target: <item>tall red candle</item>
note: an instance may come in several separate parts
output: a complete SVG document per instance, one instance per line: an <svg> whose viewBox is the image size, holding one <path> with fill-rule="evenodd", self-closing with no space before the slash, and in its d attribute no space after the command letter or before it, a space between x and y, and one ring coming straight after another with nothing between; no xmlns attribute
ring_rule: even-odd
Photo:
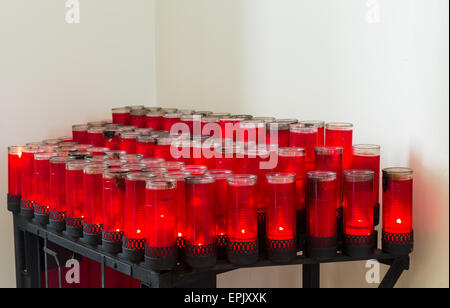
<svg viewBox="0 0 450 308"><path fill-rule="evenodd" d="M325 145L325 122L323 121L318 121L314 120L312 121L303 121L299 122L300 126L305 127L316 127L318 131L318 146L322 146Z"/></svg>
<svg viewBox="0 0 450 308"><path fill-rule="evenodd" d="M129 154L136 154L137 139L138 135L136 132L121 132L119 138L119 150L125 151Z"/></svg>
<svg viewBox="0 0 450 308"><path fill-rule="evenodd" d="M22 174L22 153L25 148L24 146L12 146L8 148L8 210L15 212L19 212L20 208L20 202L22 187L22 180L21 182Z"/></svg>
<svg viewBox="0 0 450 308"><path fill-rule="evenodd" d="M228 185L227 232L229 239L227 251L228 260L232 263L240 265L247 265L256 262L258 258L258 231L256 190L257 178L255 175L234 175L228 177L227 181Z"/></svg>
<svg viewBox="0 0 450 308"><path fill-rule="evenodd" d="M67 209L66 194L66 165L71 159L67 157L57 156L59 157L52 157L50 160L50 198L49 219L50 227L55 230L59 232L63 231L65 226Z"/></svg>
<svg viewBox="0 0 450 308"><path fill-rule="evenodd" d="M383 251L396 255L405 255L410 253L413 248L413 170L409 168L401 168L397 167L383 169Z"/></svg>
<svg viewBox="0 0 450 308"><path fill-rule="evenodd" d="M48 224L49 220L50 196L50 158L57 156L57 153L39 153L35 155L34 159L35 183L36 187L35 192L35 200L34 215L37 222L44 225Z"/></svg>
<svg viewBox="0 0 450 308"><path fill-rule="evenodd" d="M35 193L36 187L35 187L34 164L34 155L38 153L42 153L38 146L27 146L22 152L22 178L21 176L22 183L21 190L22 194L21 203L21 215L29 219L33 217L34 213L35 197Z"/></svg>
<svg viewBox="0 0 450 308"><path fill-rule="evenodd" d="M300 124L291 125L290 132L290 147L297 147L304 148L306 153L305 162L306 171L310 171L314 170L315 154L315 150L314 152L315 147L319 145L318 133L318 129L315 127L304 127Z"/></svg>
<svg viewBox="0 0 450 308"><path fill-rule="evenodd" d="M343 170L350 169L351 165L352 153L353 131L353 124L349 123L328 123L326 126L326 139L325 144L329 146L339 146L343 148Z"/></svg>
<svg viewBox="0 0 450 308"><path fill-rule="evenodd" d="M72 133L73 139L74 141L79 143L80 144L84 144L88 143L87 133L88 127L87 125L83 124L81 125L73 125L72 128Z"/></svg>
<svg viewBox="0 0 450 308"><path fill-rule="evenodd" d="M145 256L146 264L151 268L155 270L170 270L176 265L177 255L177 245L176 241L177 237L176 231L177 207L177 192L176 194L177 181L173 179L151 179L147 181L146 191L145 210L146 231L145 229L146 239Z"/></svg>
<svg viewBox="0 0 450 308"><path fill-rule="evenodd" d="M113 108L112 111L112 119L114 124L129 125L130 125L131 121L130 113L130 109L126 107L122 107L124 108Z"/></svg>
<svg viewBox="0 0 450 308"><path fill-rule="evenodd" d="M75 238L82 236L83 220L85 215L84 210L84 191L83 170L85 166L90 164L84 160L67 161L66 168L66 200L67 206L66 229L69 235Z"/></svg>
<svg viewBox="0 0 450 308"><path fill-rule="evenodd" d="M220 119L220 124L222 132L222 138L224 139L228 139L234 141L238 140L237 139L237 133L239 125L239 123L245 120L244 118L233 118L225 117Z"/></svg>
<svg viewBox="0 0 450 308"><path fill-rule="evenodd" d="M87 134L87 143L92 145L96 147L104 147L104 128L102 127L91 127L93 128L89 128Z"/></svg>

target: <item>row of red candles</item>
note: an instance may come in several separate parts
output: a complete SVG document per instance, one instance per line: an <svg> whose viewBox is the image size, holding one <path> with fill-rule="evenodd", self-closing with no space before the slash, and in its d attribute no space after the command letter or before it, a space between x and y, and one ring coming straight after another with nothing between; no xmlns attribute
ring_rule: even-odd
<svg viewBox="0 0 450 308"><path fill-rule="evenodd" d="M288 123L287 139L277 138L279 149L257 147L252 151L251 141L259 142L252 134L243 134L245 145L236 150L223 141L211 143L215 151L222 154L231 150L232 156L173 158L170 149L175 146L202 147L206 142L185 142L189 139L171 136L166 132L157 131L158 127L150 127L148 119L161 118L159 124L166 119L185 119L172 111L143 113L146 120L139 123L140 128L126 126L126 124L138 124L129 109L113 110L113 125L106 122L92 123L83 131L80 126L74 126L72 140L48 140L41 145L31 144L24 149L12 147L10 153L10 195L22 195L22 199L30 201L51 211L61 212L72 218L83 217L86 224L101 224L105 230L125 232L126 239L147 238L147 245L164 248L178 236L187 236L187 242L193 245L209 245L218 235L227 234L231 241L246 241L257 236L256 223L256 211L267 212L267 238L285 240L295 236L295 211L305 210L304 192L306 187L306 206L308 214L308 232L310 237L332 237L336 232L336 208L344 207L344 233L351 235L369 235L374 231L373 214L378 201L380 160L379 146L352 145L352 125L340 123L326 125L326 137L323 123L314 121L297 124L293 121L268 119L245 120L250 116L231 117L222 114L218 120L239 119L237 129L258 127L266 133L266 128L274 127L278 129ZM410 169L386 169L387 185L384 190L384 231L392 233L407 233L412 231L412 176L402 177L397 174L410 173ZM269 159L274 150L278 155L278 165L270 170L259 169L259 162ZM80 157L83 152L90 152L95 157L80 161L71 161L70 157ZM156 209L148 206L146 215L143 204L156 205ZM209 121L218 117L200 114ZM21 177L17 170L21 165L22 185L18 185ZM129 170L147 172L129 174ZM203 177L208 167L213 170ZM142 161L136 153L146 156ZM203 211L196 211L198 204ZM152 179L150 173L159 176ZM284 125L269 125L277 122Z"/></svg>

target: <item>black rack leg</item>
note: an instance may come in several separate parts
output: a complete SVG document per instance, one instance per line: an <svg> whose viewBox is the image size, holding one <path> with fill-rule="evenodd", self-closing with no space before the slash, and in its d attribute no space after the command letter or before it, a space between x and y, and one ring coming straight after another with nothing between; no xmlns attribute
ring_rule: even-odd
<svg viewBox="0 0 450 308"><path fill-rule="evenodd" d="M403 256L405 257L400 257L395 259L389 269L379 286L379 288L394 288L395 285L402 274L404 270L408 270L409 268L409 256Z"/></svg>
<svg viewBox="0 0 450 308"><path fill-rule="evenodd" d="M14 239L15 259L16 281L17 288L25 288L24 272L25 268L25 251L24 236L24 232L19 229L16 219L16 215L14 214L13 222L14 228Z"/></svg>
<svg viewBox="0 0 450 308"><path fill-rule="evenodd" d="M303 270L303 288L320 288L320 264L305 264L302 266Z"/></svg>
<svg viewBox="0 0 450 308"><path fill-rule="evenodd" d="M24 249L25 261L24 280L24 284L26 288L41 288L40 279L40 248L39 237L32 234L28 232L24 232Z"/></svg>

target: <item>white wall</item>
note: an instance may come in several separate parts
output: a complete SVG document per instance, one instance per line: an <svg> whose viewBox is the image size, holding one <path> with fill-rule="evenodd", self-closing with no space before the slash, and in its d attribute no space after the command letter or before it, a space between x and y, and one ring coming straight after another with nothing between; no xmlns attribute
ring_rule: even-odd
<svg viewBox="0 0 450 308"><path fill-rule="evenodd" d="M7 145L17 144L70 134L70 125L97 119L104 119L110 116L110 108L117 106L136 104L155 105L154 8L154 0L81 0L81 23L69 25L65 21L65 0L43 0L39 1L19 0L8 1L2 0L0 4L0 102L1 106L0 121L0 205L0 287L15 287L15 275L13 255L13 233L11 216L6 209L7 179Z"/></svg>
<svg viewBox="0 0 450 308"><path fill-rule="evenodd" d="M302 119L344 120L356 123L355 143L380 143L383 149L382 167L401 165L415 168L415 217L416 241L411 270L402 276L399 287L448 287L448 230L449 128L448 107L448 1L444 0L349 0L343 1L321 0L156 0L157 93L159 105L253 114L260 116L295 117ZM293 287L301 284L299 267L243 270L222 275L218 285L226 287ZM364 281L364 263L322 266L322 287L372 287ZM367 23L366 14L374 7L366 3L379 4L379 23Z"/></svg>

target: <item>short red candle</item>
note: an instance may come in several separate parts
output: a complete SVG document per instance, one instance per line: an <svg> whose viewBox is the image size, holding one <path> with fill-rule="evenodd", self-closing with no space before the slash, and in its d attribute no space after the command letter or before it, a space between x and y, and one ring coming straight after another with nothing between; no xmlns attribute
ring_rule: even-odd
<svg viewBox="0 0 450 308"><path fill-rule="evenodd" d="M296 210L305 210L305 185L306 181L305 158L305 149L301 148L288 147L286 148L280 148L278 152L278 161L277 172L288 173L292 173L296 175Z"/></svg>
<svg viewBox="0 0 450 308"><path fill-rule="evenodd" d="M84 203L84 224L94 228L91 229L96 229L98 234L100 233L104 222L103 217L103 191L102 187L103 183L103 173L108 167L104 164L91 164L86 166L83 171Z"/></svg>
<svg viewBox="0 0 450 308"><path fill-rule="evenodd" d="M146 109L141 109L139 110L132 110L130 113L130 122L132 126L135 126L139 128L145 128L147 123L147 119L146 114L148 113Z"/></svg>
<svg viewBox="0 0 450 308"><path fill-rule="evenodd" d="M104 128L102 127L93 127L88 129L87 138L87 143L92 145L95 147L104 147Z"/></svg>
<svg viewBox="0 0 450 308"><path fill-rule="evenodd" d="M329 146L339 146L343 148L343 170L350 169L351 165L352 153L353 131L353 124L349 123L328 123L326 126L326 139L325 144Z"/></svg>
<svg viewBox="0 0 450 308"><path fill-rule="evenodd" d="M50 220L60 221L64 221L65 219L67 209L66 194L66 165L70 158L66 157L51 157L50 162Z"/></svg>
<svg viewBox="0 0 450 308"><path fill-rule="evenodd" d="M136 152L137 154L141 154L142 155L146 158L150 158L154 156L155 146L156 139L152 136L144 135L142 135L137 137Z"/></svg>
<svg viewBox="0 0 450 308"><path fill-rule="evenodd" d="M163 116L162 130L169 131L171 130L172 126L180 122L180 119L181 115L177 113L168 113Z"/></svg>
<svg viewBox="0 0 450 308"><path fill-rule="evenodd" d="M22 153L25 148L24 146L12 146L8 148L8 195L13 196L21 196L22 185L21 181L22 175Z"/></svg>
<svg viewBox="0 0 450 308"><path fill-rule="evenodd" d="M307 233L310 238L335 238L337 233L336 219L337 187L337 178L335 172L325 171L312 171L307 173L306 194L307 224Z"/></svg>
<svg viewBox="0 0 450 308"><path fill-rule="evenodd" d="M266 143L272 145L277 145L280 147L288 147L290 143L290 125L285 123L275 121L266 124Z"/></svg>
<svg viewBox="0 0 450 308"><path fill-rule="evenodd" d="M49 215L50 201L50 158L57 156L57 153L36 153L34 159L34 163L35 183L36 187L35 202L36 202L34 210L35 210L35 214L45 215Z"/></svg>
<svg viewBox="0 0 450 308"><path fill-rule="evenodd" d="M239 122L237 132L237 142L250 142L258 144L266 144L266 130L264 121L248 120Z"/></svg>
<svg viewBox="0 0 450 308"><path fill-rule="evenodd" d="M354 145L352 148L352 169L369 170L374 171L374 180L373 205L375 210L374 215L377 216L379 215L379 205L380 183L380 146L376 145ZM378 219L375 219L375 224L378 224Z"/></svg>
<svg viewBox="0 0 450 308"><path fill-rule="evenodd" d="M155 146L155 152L154 154L156 158L161 158L165 160L166 161L170 161L174 160L171 153L171 148L172 144L176 141L174 137L162 137L157 139Z"/></svg>
<svg viewBox="0 0 450 308"><path fill-rule="evenodd" d="M129 154L135 154L136 152L137 140L138 134L134 132L121 132L119 138L119 150L125 151Z"/></svg>
<svg viewBox="0 0 450 308"><path fill-rule="evenodd" d="M146 126L147 128L151 128L156 131L164 130L163 129L163 119L164 113L162 112L151 112L146 114Z"/></svg>
<svg viewBox="0 0 450 308"><path fill-rule="evenodd" d="M85 215L84 210L84 181L83 170L89 163L84 160L76 160L67 162L66 167L66 191L67 213L67 217L70 219L77 220L81 223ZM82 227L82 225L77 224L72 227Z"/></svg>
<svg viewBox="0 0 450 308"><path fill-rule="evenodd" d="M299 122L300 126L305 127L316 127L318 130L318 146L322 146L325 145L325 122L323 121L318 121L312 120L314 121L303 121Z"/></svg>
<svg viewBox="0 0 450 308"><path fill-rule="evenodd" d="M203 176L206 172L208 170L207 166L199 165L185 165L182 169L182 171L189 172L194 176Z"/></svg>
<svg viewBox="0 0 450 308"><path fill-rule="evenodd" d="M126 125L130 125L131 121L130 113L130 109L125 107L121 108L113 108L112 111L112 119L114 124Z"/></svg>
<svg viewBox="0 0 450 308"><path fill-rule="evenodd" d="M371 235L374 229L373 218L374 209L372 202L373 200L374 172L369 170L344 170L344 213L344 234L354 236L364 236Z"/></svg>
<svg viewBox="0 0 450 308"><path fill-rule="evenodd" d="M331 171L337 174L337 191L338 197L336 205L338 209L342 207L343 193L343 169L342 165L343 159L342 157L343 149L342 147L332 146L321 146L315 148L316 162L316 170L323 171Z"/></svg>
<svg viewBox="0 0 450 308"><path fill-rule="evenodd" d="M315 147L319 145L318 134L318 129L315 127L304 127L300 124L291 125L290 132L290 147L297 147L304 148L306 153L305 162L305 166L307 171L314 170L315 154L315 150L314 152Z"/></svg>
<svg viewBox="0 0 450 308"><path fill-rule="evenodd" d="M87 133L88 127L89 126L82 124L84 125L73 125L72 128L73 141L80 143L78 144L84 144L88 143Z"/></svg>

